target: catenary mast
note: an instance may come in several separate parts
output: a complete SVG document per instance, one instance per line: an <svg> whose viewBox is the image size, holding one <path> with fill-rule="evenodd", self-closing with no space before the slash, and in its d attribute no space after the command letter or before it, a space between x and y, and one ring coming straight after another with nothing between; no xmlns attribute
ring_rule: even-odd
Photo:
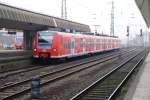
<svg viewBox="0 0 150 100"><path fill-rule="evenodd" d="M67 9L66 4L66 0L62 0L61 13L61 18L66 19L67 19Z"/></svg>
<svg viewBox="0 0 150 100"><path fill-rule="evenodd" d="M114 36L114 1L112 1L112 5L111 14L111 23L110 28L111 26L110 35L110 36Z"/></svg>

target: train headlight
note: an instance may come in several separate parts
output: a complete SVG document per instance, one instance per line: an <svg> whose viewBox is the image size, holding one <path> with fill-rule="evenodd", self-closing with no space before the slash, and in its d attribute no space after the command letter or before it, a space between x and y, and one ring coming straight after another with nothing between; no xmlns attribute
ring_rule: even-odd
<svg viewBox="0 0 150 100"><path fill-rule="evenodd" d="M54 49L52 50L56 52L57 50L58 49Z"/></svg>
<svg viewBox="0 0 150 100"><path fill-rule="evenodd" d="M38 49L34 48L34 52L38 51L36 50Z"/></svg>

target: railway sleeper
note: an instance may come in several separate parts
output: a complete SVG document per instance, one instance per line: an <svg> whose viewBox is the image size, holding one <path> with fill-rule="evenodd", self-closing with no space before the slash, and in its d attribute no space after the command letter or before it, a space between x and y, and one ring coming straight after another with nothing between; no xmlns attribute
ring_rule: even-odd
<svg viewBox="0 0 150 100"><path fill-rule="evenodd" d="M98 87L96 85L97 88L104 89L104 90L107 89L113 89L111 88L118 86L115 84L109 84L111 85L106 84L104 85L102 85Z"/></svg>
<svg viewBox="0 0 150 100"><path fill-rule="evenodd" d="M104 95L108 95L112 93L112 91L108 91L106 92L93 93L88 93L87 96L90 95L96 95L94 96L98 95L100 96Z"/></svg>
<svg viewBox="0 0 150 100"><path fill-rule="evenodd" d="M89 96L89 94L84 97L105 97L103 96L108 97L109 97L109 94L96 95L94 95L90 94Z"/></svg>
<svg viewBox="0 0 150 100"><path fill-rule="evenodd" d="M110 90L106 89L104 90L96 91L92 91L88 93L105 93L112 92L112 88L111 90L109 89Z"/></svg>
<svg viewBox="0 0 150 100"><path fill-rule="evenodd" d="M105 100L110 97L108 96L99 96L101 97L97 96L87 96L81 99L82 100Z"/></svg>

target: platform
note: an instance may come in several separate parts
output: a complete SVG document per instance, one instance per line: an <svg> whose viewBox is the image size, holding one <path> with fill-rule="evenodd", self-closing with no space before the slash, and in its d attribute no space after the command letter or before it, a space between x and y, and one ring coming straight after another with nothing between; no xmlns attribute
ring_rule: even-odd
<svg viewBox="0 0 150 100"><path fill-rule="evenodd" d="M32 55L32 51L30 50L0 50L0 59L3 58L13 57L22 56L27 56L25 55L29 56L27 55Z"/></svg>
<svg viewBox="0 0 150 100"><path fill-rule="evenodd" d="M14 70L24 68L32 64L32 59L31 61L32 55L32 51L26 50L0 50L0 73L1 73Z"/></svg>
<svg viewBox="0 0 150 100"><path fill-rule="evenodd" d="M1 50L0 48L0 53L13 52L18 52L22 51L21 52L26 50L3 50L5 49Z"/></svg>
<svg viewBox="0 0 150 100"><path fill-rule="evenodd" d="M130 88L125 98L123 99L126 100L150 100L150 53L149 53L142 66L140 69L139 73L137 75L134 80L134 81L130 87Z"/></svg>

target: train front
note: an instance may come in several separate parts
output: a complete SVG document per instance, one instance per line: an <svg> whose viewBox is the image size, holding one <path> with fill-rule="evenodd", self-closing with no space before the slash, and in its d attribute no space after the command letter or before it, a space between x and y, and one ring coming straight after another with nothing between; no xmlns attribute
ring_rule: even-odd
<svg viewBox="0 0 150 100"><path fill-rule="evenodd" d="M51 51L52 45L54 34L54 32L48 31L40 31L36 33L35 34L34 38L34 42L33 57L36 58L50 58L51 56Z"/></svg>

